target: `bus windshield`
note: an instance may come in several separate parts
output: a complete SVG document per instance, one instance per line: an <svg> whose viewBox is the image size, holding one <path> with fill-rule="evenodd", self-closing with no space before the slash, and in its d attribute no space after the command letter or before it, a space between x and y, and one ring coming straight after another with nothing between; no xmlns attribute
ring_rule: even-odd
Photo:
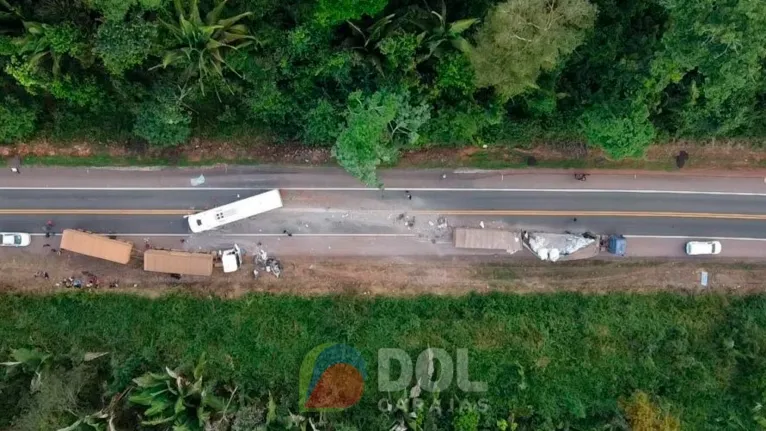
<svg viewBox="0 0 766 431"><path fill-rule="evenodd" d="M241 220L272 210L283 207L283 204L279 190L275 189L270 191L192 215L188 216L188 223L192 232L197 233L217 228L224 225Z"/></svg>

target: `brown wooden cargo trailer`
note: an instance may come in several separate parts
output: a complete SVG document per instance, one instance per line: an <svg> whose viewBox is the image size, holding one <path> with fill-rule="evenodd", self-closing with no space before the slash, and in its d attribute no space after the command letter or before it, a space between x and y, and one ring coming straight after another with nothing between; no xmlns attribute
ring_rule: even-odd
<svg viewBox="0 0 766 431"><path fill-rule="evenodd" d="M133 243L125 241L111 239L105 236L89 232L71 229L65 229L63 232L60 247L61 249L88 256L102 259L122 264L127 264L130 259L133 247Z"/></svg>
<svg viewBox="0 0 766 431"><path fill-rule="evenodd" d="M211 276L213 271L214 263L214 255L207 253L193 253L181 251L151 249L144 252L144 270L148 271L175 274L206 276Z"/></svg>
<svg viewBox="0 0 766 431"><path fill-rule="evenodd" d="M522 249L521 237L520 232L507 231L503 230L468 228L455 228L453 233L454 245L456 248L479 249L504 250L512 254Z"/></svg>

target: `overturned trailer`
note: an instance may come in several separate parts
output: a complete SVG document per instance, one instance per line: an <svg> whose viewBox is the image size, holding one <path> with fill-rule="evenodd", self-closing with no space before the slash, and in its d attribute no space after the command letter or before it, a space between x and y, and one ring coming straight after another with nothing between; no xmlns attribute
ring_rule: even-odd
<svg viewBox="0 0 766 431"><path fill-rule="evenodd" d="M242 253L240 248L235 244L233 248L228 250L222 250L215 252L190 252L175 250L150 249L145 251L144 256L144 270L148 271L182 275L211 276L215 265L215 259L219 257L224 273L236 272L242 266Z"/></svg>
<svg viewBox="0 0 766 431"><path fill-rule="evenodd" d="M171 250L149 249L144 252L144 271L184 275L205 276L211 276L213 271L214 261L214 255L210 253L199 253Z"/></svg>
<svg viewBox="0 0 766 431"><path fill-rule="evenodd" d="M126 241L111 239L106 236L84 231L72 229L63 229L60 247L61 249L92 257L106 260L121 264L127 264L130 260L133 248L133 243Z"/></svg>
<svg viewBox="0 0 766 431"><path fill-rule="evenodd" d="M520 232L488 229L464 228L455 228L453 233L454 245L457 248L473 249L504 250L510 254L515 253L522 249L521 238Z"/></svg>
<svg viewBox="0 0 766 431"><path fill-rule="evenodd" d="M623 235L613 235L599 236L588 233L580 234L565 233L523 232L522 237L524 246L542 260L554 262L561 261L586 259L596 256L603 250L618 256L624 256L626 252L627 242Z"/></svg>

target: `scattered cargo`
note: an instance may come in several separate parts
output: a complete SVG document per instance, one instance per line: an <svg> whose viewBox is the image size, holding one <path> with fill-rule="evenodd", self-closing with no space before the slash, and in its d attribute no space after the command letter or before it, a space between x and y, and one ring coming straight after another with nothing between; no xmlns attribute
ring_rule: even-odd
<svg viewBox="0 0 766 431"><path fill-rule="evenodd" d="M624 256L627 249L627 239L621 235L607 235L601 236L588 233L580 234L566 233L522 232L523 245L542 260L554 262L558 261L577 260L594 257L603 251L619 256Z"/></svg>

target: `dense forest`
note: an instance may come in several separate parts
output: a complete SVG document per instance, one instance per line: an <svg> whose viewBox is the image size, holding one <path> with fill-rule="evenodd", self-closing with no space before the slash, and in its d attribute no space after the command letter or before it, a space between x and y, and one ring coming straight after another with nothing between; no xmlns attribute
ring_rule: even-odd
<svg viewBox="0 0 766 431"><path fill-rule="evenodd" d="M376 184L376 167L395 162L400 150L431 145L462 145L480 142L498 142L520 136L555 136L583 140L616 159L641 155L651 141L669 138L754 137L766 135L766 1L749 0L223 0L0 0L0 143L11 143L41 135L59 141L76 138L158 147L179 146L191 137L266 136L270 139L330 147L339 164L366 183Z"/></svg>

